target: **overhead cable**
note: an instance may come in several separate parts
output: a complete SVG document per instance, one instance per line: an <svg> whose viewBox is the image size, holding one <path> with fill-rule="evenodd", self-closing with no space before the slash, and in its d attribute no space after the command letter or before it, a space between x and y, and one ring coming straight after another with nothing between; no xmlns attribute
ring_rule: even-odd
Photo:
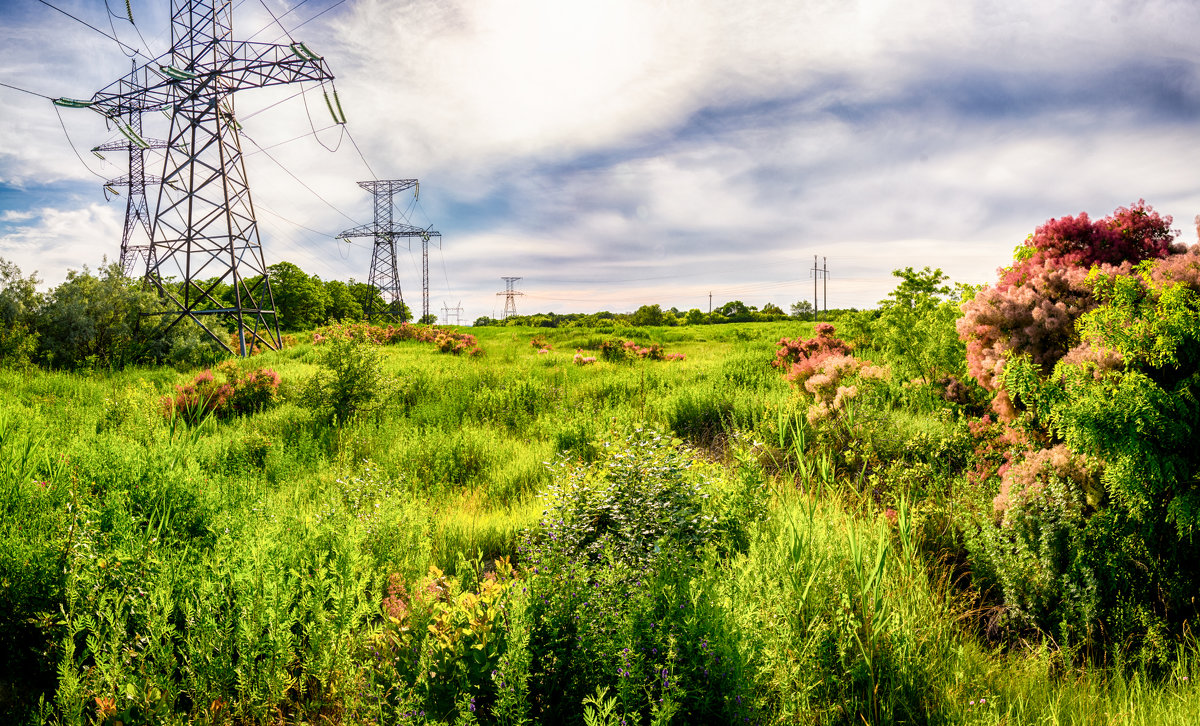
<svg viewBox="0 0 1200 726"><path fill-rule="evenodd" d="M148 60L154 60L153 58L123 42L114 36L68 12L57 7L46 0L36 0L39 2L63 14L112 40L122 47L131 50L134 54L139 55Z"/></svg>
<svg viewBox="0 0 1200 726"><path fill-rule="evenodd" d="M298 183L329 207L343 216L354 224L359 224L354 219L335 206L306 184L273 156L250 137L243 130L242 135Z"/></svg>

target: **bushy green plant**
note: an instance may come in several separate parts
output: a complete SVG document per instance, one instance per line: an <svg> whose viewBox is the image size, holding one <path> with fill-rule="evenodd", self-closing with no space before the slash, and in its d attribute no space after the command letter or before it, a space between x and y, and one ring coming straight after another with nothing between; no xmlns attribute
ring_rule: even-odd
<svg viewBox="0 0 1200 726"><path fill-rule="evenodd" d="M546 509L527 545L530 561L535 563L545 556L555 561L584 560L595 565L610 557L635 567L648 566L666 553L676 557L681 549L700 547L710 540L715 530L715 518L704 507L708 495L688 473L690 461L676 446L655 431L637 430L592 466L580 466L561 459L553 483L545 493Z"/></svg>
<svg viewBox="0 0 1200 726"><path fill-rule="evenodd" d="M337 424L344 423L360 415L377 411L387 404L391 382L382 370L379 352L367 343L338 335L330 337L323 347L319 361L322 369L306 383L300 399L324 420Z"/></svg>
<svg viewBox="0 0 1200 726"><path fill-rule="evenodd" d="M885 300L880 301L878 318L872 324L872 344L885 354L895 373L903 380L917 378L927 385L947 376L962 377L965 373L965 345L957 336L955 324L961 313L959 305L963 297L963 290L946 284L949 278L939 269L925 268L919 271L908 268L892 271L901 281Z"/></svg>
<svg viewBox="0 0 1200 726"><path fill-rule="evenodd" d="M1058 363L1052 375L1044 378L1030 360L1010 361L1003 380L1012 399L1026 407L1025 424L1065 450L1092 457L1102 469L1099 485L1065 489L1061 477L1040 478L1036 484L1063 496L1020 506L1022 521L1045 521L1029 532L1059 532L1059 566L1051 564L1034 548L1013 545L1032 536L1015 532L1015 537L983 527L993 570L1003 582L1011 571L1005 590L1037 591L1048 573L1090 572L1096 594L1091 599L1071 590L1062 607L1047 607L1027 619L1050 633L1069 619L1077 631L1086 613L1071 614L1075 601L1092 601L1105 643L1125 643L1147 661L1160 663L1171 655L1157 633L1179 628L1198 613L1192 595L1200 581L1200 553L1195 540L1200 522L1200 454L1193 442L1200 421L1200 261L1180 254L1166 261L1144 263L1137 275L1112 277L1095 272L1091 277L1098 305L1079 319L1083 345ZM1044 563L1038 568L1021 565L1029 557L1032 552Z"/></svg>

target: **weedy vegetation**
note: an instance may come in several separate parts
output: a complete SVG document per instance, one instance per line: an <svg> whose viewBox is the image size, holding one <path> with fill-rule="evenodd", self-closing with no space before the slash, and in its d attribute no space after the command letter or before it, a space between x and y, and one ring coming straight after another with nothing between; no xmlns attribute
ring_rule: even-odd
<svg viewBox="0 0 1200 726"><path fill-rule="evenodd" d="M1200 254L1176 244L1165 220L1141 203L1103 219L1054 219L1033 233L994 287L952 287L939 270L899 270L897 289L876 309L831 321L546 328L492 325L474 329L340 324L299 333L286 349L219 364L184 337L153 359L136 331L114 337L121 354L84 340L85 365L63 366L66 347L42 321L31 282L5 267L0 410L0 722L81 726L170 724L1195 724L1200 716L1195 630L1200 508ZM125 306L134 293L108 277L103 282Z"/></svg>

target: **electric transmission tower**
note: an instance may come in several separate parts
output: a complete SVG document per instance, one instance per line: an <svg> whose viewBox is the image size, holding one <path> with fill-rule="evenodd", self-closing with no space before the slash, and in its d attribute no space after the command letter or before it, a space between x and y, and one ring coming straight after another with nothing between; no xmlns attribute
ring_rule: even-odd
<svg viewBox="0 0 1200 726"><path fill-rule="evenodd" d="M122 151L128 153L128 171L126 175L105 181L105 191L115 191L114 187L127 187L126 200L126 211L121 243L119 262L123 274L128 278L138 266L144 275L153 265L152 245L153 231L153 222L145 195L146 184L160 184L160 177L145 174L144 152L151 149L166 149L166 142L158 139L144 139L142 135L142 112L130 110L125 119L125 129L132 133L123 133L123 140L105 143L93 148L92 152L103 159L102 151ZM144 234L144 241L134 241L134 234L140 229Z"/></svg>
<svg viewBox="0 0 1200 726"><path fill-rule="evenodd" d="M517 315L515 297L524 295L524 293L514 290L514 283L523 278L519 277L502 277L506 284L506 290L496 294L505 296L505 305L502 319L506 320L510 317Z"/></svg>
<svg viewBox="0 0 1200 726"><path fill-rule="evenodd" d="M111 120L135 145L146 147L139 130L126 121L145 111L163 110L171 120L153 225L147 277L174 309L164 331L190 318L231 353L224 325L234 328L238 354L244 357L256 342L273 349L279 347L278 323L249 188L234 110L234 94L246 89L305 82L324 84L334 79L326 63L302 43L280 44L237 41L233 38L233 0L171 0L171 50L95 94L89 102L61 100L60 105L90 106ZM326 90L326 101L337 122L345 123L335 91L332 102Z"/></svg>
<svg viewBox="0 0 1200 726"><path fill-rule="evenodd" d="M379 291L387 306L386 310L374 311L369 304L366 312L368 320L377 315L395 316L399 314L403 300L396 258L396 238L421 238L423 246L423 317L429 314L428 291L428 243L432 237L441 238L440 232L423 229L404 222L394 222L393 217L393 197L395 193L417 186L417 179L359 181L358 185L374 195L374 220L371 224L356 226L337 235L337 239L348 239L356 237L374 237L374 242L371 266L368 283Z"/></svg>
<svg viewBox="0 0 1200 726"><path fill-rule="evenodd" d="M463 309L461 305L461 300L456 307L450 307L444 303L443 306L443 317L447 324L450 324L449 321L452 315L454 320L454 325L461 325L461 316Z"/></svg>

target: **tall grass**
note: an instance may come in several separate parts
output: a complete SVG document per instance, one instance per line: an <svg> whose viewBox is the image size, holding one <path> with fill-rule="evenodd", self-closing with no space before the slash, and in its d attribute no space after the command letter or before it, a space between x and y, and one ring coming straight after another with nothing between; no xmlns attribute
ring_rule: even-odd
<svg viewBox="0 0 1200 726"><path fill-rule="evenodd" d="M536 649L546 624L530 621L537 605L506 588L506 610L465 609L498 571L496 558L520 564L522 533L539 521L556 456L591 464L633 428L652 427L680 438L722 516L745 518L745 535L730 546L689 553L693 564L655 579L657 591L611 600L611 621L626 629L588 646L613 655L661 625L675 628L656 641L673 654L660 662L692 687L654 685L665 701L640 712L644 722L683 723L686 714L756 723L1194 723L1200 711L1194 643L1185 645L1165 679L1122 667L1081 669L1044 645L1001 651L977 639L943 570L925 554L935 513L956 505L946 485L952 465L905 447L911 441L950 440L957 424L901 410L891 411L872 451L903 465L869 470L820 439L770 360L774 341L807 333L802 323L607 331L480 329L483 358L458 358L414 342L383 348L382 367L392 385L378 411L333 425L307 408L299 393L322 359L311 343L260 357L283 376L283 404L258 414L191 425L163 416L160 399L192 375L161 369L88 374L0 371L0 587L0 721L7 723L368 723L371 716L408 714L412 722L517 722L540 708L536 688L552 665ZM461 670L432 679L381 664L398 642L396 584L435 620L497 633L481 651L447 640L428 648L461 648ZM592 720L642 708L647 686L619 681L616 660L588 667ZM662 344L685 360L575 365L575 348L594 349L611 336ZM420 605L414 594L420 586L456 594ZM564 720L584 721L583 698L564 706ZM471 657L522 685L502 688ZM452 704L445 713L420 714L422 703ZM535 333L554 347L542 355L528 343ZM564 611L563 634L584 610Z"/></svg>

